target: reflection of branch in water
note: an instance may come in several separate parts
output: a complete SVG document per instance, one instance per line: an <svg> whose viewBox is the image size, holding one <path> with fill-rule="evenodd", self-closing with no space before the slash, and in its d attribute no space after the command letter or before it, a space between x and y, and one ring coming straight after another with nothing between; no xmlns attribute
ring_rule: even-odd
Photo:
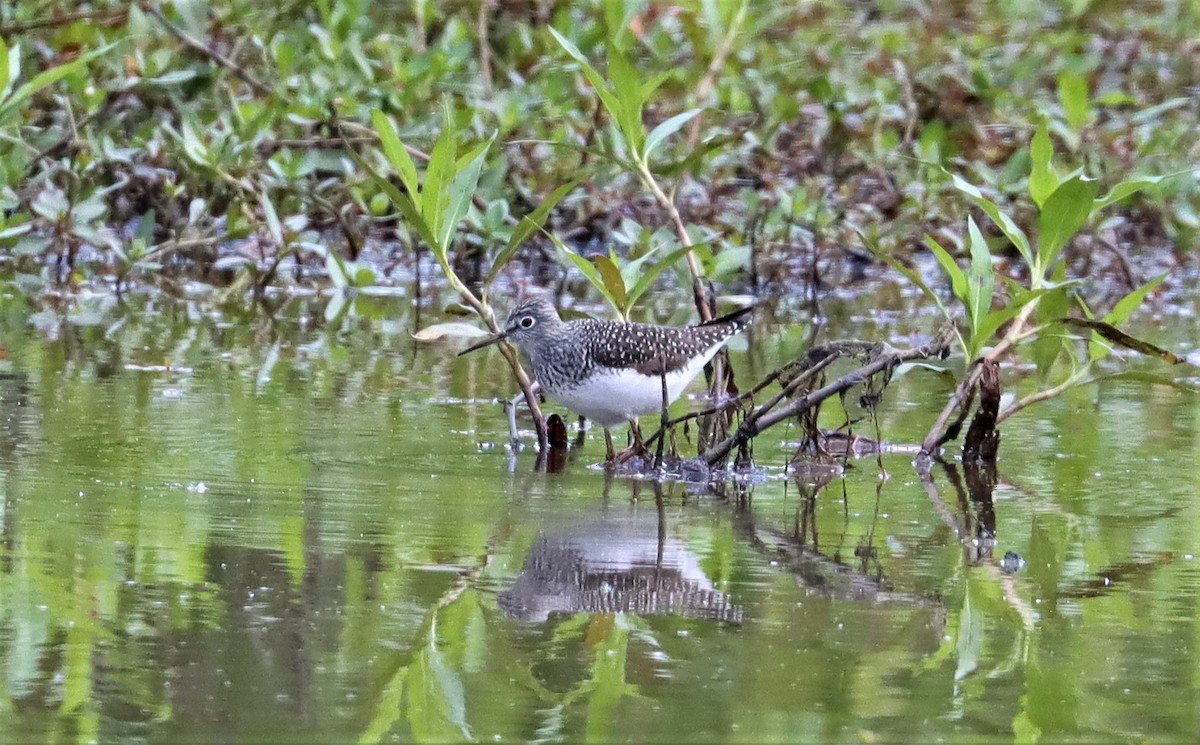
<svg viewBox="0 0 1200 745"><path fill-rule="evenodd" d="M803 544L794 536L756 523L750 514L735 516L734 530L753 548L795 575L798 583L803 589L831 599L940 608L938 601L909 593L895 591L889 582L880 574L871 576L835 559L821 554L814 548Z"/></svg>
<svg viewBox="0 0 1200 745"><path fill-rule="evenodd" d="M683 543L667 536L661 493L657 499L658 509L653 524L636 513L608 514L555 534L539 536L524 563L523 568L512 587L498 595L498 603L507 615L529 621L543 622L553 613L595 612L600 613L628 612L642 614L672 613L736 623L742 620L742 609L732 604L726 594L714 588L695 556Z"/></svg>
<svg viewBox="0 0 1200 745"><path fill-rule="evenodd" d="M956 465L940 461L957 495L961 514L959 516L941 496L930 469L924 468L918 470L923 485L936 512L958 537L964 548L964 557L968 565L980 566L988 570L1000 585L1005 599L1021 619L1026 628L1031 628L1036 617L1032 607L1018 594L1013 577L997 565L991 553L995 545L996 528L992 494L997 481L994 464L964 464L968 489L964 490ZM971 501L979 506L977 515L971 510Z"/></svg>

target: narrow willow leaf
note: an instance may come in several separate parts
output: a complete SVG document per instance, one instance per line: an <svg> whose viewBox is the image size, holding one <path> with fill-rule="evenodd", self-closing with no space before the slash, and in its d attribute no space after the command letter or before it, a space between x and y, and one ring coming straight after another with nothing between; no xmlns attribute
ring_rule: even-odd
<svg viewBox="0 0 1200 745"><path fill-rule="evenodd" d="M1183 380L1174 379L1167 376L1139 370L1126 370L1109 374L1096 376L1090 382L1105 380L1132 380L1136 382L1167 386L1184 392L1195 393L1200 393L1200 388Z"/></svg>
<svg viewBox="0 0 1200 745"><path fill-rule="evenodd" d="M260 200L265 220L269 233L277 248L281 248L285 245L283 229L272 201L269 196L268 192L264 189L260 196Z"/></svg>
<svg viewBox="0 0 1200 745"><path fill-rule="evenodd" d="M615 297L611 295L597 267L588 260L567 246L556 235L542 227L541 232L546 235L561 253L575 266L579 269L593 286L601 293L614 309L620 313L620 306L617 302Z"/></svg>
<svg viewBox="0 0 1200 745"><path fill-rule="evenodd" d="M1181 364L1184 359L1169 351L1151 343L1133 336L1106 322L1097 320L1066 317L1058 320L1067 325L1089 329L1095 331L1104 338L1113 343L1148 356L1156 357L1171 364Z"/></svg>
<svg viewBox="0 0 1200 745"><path fill-rule="evenodd" d="M624 318L627 313L627 295L625 283L617 264L608 256L597 254L587 258L595 265L605 286L614 300L618 310Z"/></svg>
<svg viewBox="0 0 1200 745"><path fill-rule="evenodd" d="M982 341L978 336L980 324L991 308L995 282L994 271L990 252L986 241L973 218L968 216L968 242L971 260L967 276L967 309L972 331L972 344L977 350Z"/></svg>
<svg viewBox="0 0 1200 745"><path fill-rule="evenodd" d="M1063 71L1058 78L1058 96L1068 125L1077 132L1087 125L1089 118L1089 93L1087 80L1077 73L1070 71Z"/></svg>
<svg viewBox="0 0 1200 745"><path fill-rule="evenodd" d="M0 37L0 102L6 97L11 83L15 77L14 72L16 72L15 67L10 56L10 49ZM14 45L14 49L18 49L19 45Z"/></svg>
<svg viewBox="0 0 1200 745"><path fill-rule="evenodd" d="M1082 227L1092 214L1093 202L1098 186L1096 181L1079 175L1064 182L1047 198L1039 216L1038 237L1037 268L1043 273L1054 264L1065 245Z"/></svg>
<svg viewBox="0 0 1200 745"><path fill-rule="evenodd" d="M404 146L390 118L378 109L372 109L371 116L374 127L382 145L385 156L398 173L405 188L414 200L419 197L419 183L416 165Z"/></svg>
<svg viewBox="0 0 1200 745"><path fill-rule="evenodd" d="M443 128L430 154L430 160L425 171L425 181L420 200L421 213L427 222L435 237L435 243L430 247L442 256L447 254L450 245L441 241L449 234L446 227L450 201L450 184L455 176L457 131L453 125L453 118L448 111L444 117Z"/></svg>
<svg viewBox="0 0 1200 745"><path fill-rule="evenodd" d="M1102 320L1113 325L1119 325L1125 323L1135 310L1141 306L1147 295L1155 289L1165 280L1169 273L1163 273L1130 292L1118 301Z"/></svg>
<svg viewBox="0 0 1200 745"><path fill-rule="evenodd" d="M642 101L647 101L660 86L668 79L674 75L675 70L666 70L654 75L640 85Z"/></svg>
<svg viewBox="0 0 1200 745"><path fill-rule="evenodd" d="M542 228L548 215L566 195L575 189L580 182L576 180L561 185L543 200L530 214L523 217L512 233L507 245L495 258L483 285L483 295L486 299L487 291L505 265L509 262L518 249L532 233Z"/></svg>
<svg viewBox="0 0 1200 745"><path fill-rule="evenodd" d="M1050 289L1039 301L1036 314L1045 326L1030 343L1033 361L1043 380L1047 378L1055 362L1068 343L1063 333L1062 325L1052 319L1066 315L1070 308L1070 291L1067 285Z"/></svg>
<svg viewBox="0 0 1200 745"><path fill-rule="evenodd" d="M957 189L968 195L997 226L1018 251L1032 269L1035 265L1035 259L1029 239L1012 218L1000 210L999 206L985 197L979 189L957 175L944 171L952 177L952 182Z"/></svg>
<svg viewBox="0 0 1200 745"><path fill-rule="evenodd" d="M1028 187L1030 195L1036 206L1041 209L1047 197L1057 189L1060 183L1058 176L1053 166L1053 160L1054 152L1046 121L1042 120L1035 133L1030 146L1031 168Z"/></svg>
<svg viewBox="0 0 1200 745"><path fill-rule="evenodd" d="M451 243L458 223L466 214L471 204L489 150L494 139L494 135L486 141L478 145L461 158L456 166L457 171L449 187L449 209L444 218L443 233L438 237L447 248Z"/></svg>
<svg viewBox="0 0 1200 745"><path fill-rule="evenodd" d="M703 109L695 108L676 115L664 121L655 127L646 138L643 153L643 158L648 159L655 148L667 138L678 131L689 121L699 114Z"/></svg>
<svg viewBox="0 0 1200 745"><path fill-rule="evenodd" d="M696 247L694 246L682 246L647 267L644 271L640 272L629 293L628 300L629 307L633 307L644 293L648 290L659 275L666 269L675 265L678 260Z"/></svg>
<svg viewBox="0 0 1200 745"><path fill-rule="evenodd" d="M642 112L644 101L641 92L641 82L636 68L615 45L609 43L607 47L608 57L608 70L612 83L619 109L615 112L619 127L631 151L639 153L643 152L646 139L645 127L642 121Z"/></svg>
<svg viewBox="0 0 1200 745"><path fill-rule="evenodd" d="M968 285L966 275L957 264L953 257L931 236L927 235L924 241L950 279L953 294L966 306L968 301Z"/></svg>
<svg viewBox="0 0 1200 745"><path fill-rule="evenodd" d="M410 195L403 192L388 179L384 177L368 164L353 150L348 151L359 167L370 176L372 180L389 199L402 213L407 223L418 232L423 241L436 252L436 240L430 226L421 213L417 204Z"/></svg>
<svg viewBox="0 0 1200 745"><path fill-rule="evenodd" d="M1093 204L1093 211L1097 211L1122 200L1138 192L1155 185L1162 181L1164 177L1160 176L1142 176L1132 178L1119 183L1107 194L1096 199Z"/></svg>
<svg viewBox="0 0 1200 745"><path fill-rule="evenodd" d="M599 97L602 104L613 119L617 120L620 109L620 105L616 97L608 87L604 79L588 61L576 46L554 28L549 26L549 31L552 36L570 57L578 63Z"/></svg>
<svg viewBox="0 0 1200 745"><path fill-rule="evenodd" d="M346 263L344 260L336 251L326 248L325 253L325 260L326 270L334 287L340 290L351 286L351 275Z"/></svg>
<svg viewBox="0 0 1200 745"><path fill-rule="evenodd" d="M31 97L36 93L84 67L91 61L113 49L118 43L112 43L81 55L70 62L50 68L36 75L32 79L18 87L6 98L0 102L0 121L4 120L9 114L17 110ZM12 57L10 57L10 76L12 65Z"/></svg>
<svg viewBox="0 0 1200 745"><path fill-rule="evenodd" d="M945 317L952 320L952 316L941 300L940 295L928 286L917 271L907 266L895 258L877 249L869 244L865 244L874 255L888 264L921 290L928 298L932 300Z"/></svg>

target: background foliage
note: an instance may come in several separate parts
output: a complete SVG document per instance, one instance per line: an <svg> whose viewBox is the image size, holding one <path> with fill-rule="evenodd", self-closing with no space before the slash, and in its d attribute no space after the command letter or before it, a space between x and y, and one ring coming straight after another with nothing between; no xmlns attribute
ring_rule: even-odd
<svg viewBox="0 0 1200 745"><path fill-rule="evenodd" d="M428 154L449 116L460 136L457 152L479 154L479 189L448 249L448 259L468 282L479 282L521 218L562 185L583 180L549 215L549 226L573 247L633 260L677 242L669 214L631 164L652 167L696 242L700 273L733 289L783 293L800 281L842 284L861 278L871 247L904 260L923 253L927 234L953 254L969 252L965 218L974 204L953 186L949 173L962 177L1033 235L1046 172L1030 173L1032 136L1042 122L1059 153L1099 180L1100 195L1124 179L1180 172L1196 162L1200 52L1191 29L1200 26L1200 2L821 3L711 2L648 3L378 2L348 0L263 6L249 1L122 4L101 0L68 9L50 2L6 3L0 14L6 65L0 68L0 190L3 272L28 297L155 288L241 302L256 289L394 285L409 280L426 237L396 213L382 186L357 165L346 145L382 171L388 163L371 127L373 110L393 121L403 143ZM1072 276L1120 280L1096 292L1125 292L1193 253L1198 219L1196 181L1190 174L1124 200L1087 225L1064 249ZM560 274L549 239L535 232L507 273L516 277ZM1021 274L994 225L974 212L1000 271ZM591 66L612 85L606 101Z"/></svg>

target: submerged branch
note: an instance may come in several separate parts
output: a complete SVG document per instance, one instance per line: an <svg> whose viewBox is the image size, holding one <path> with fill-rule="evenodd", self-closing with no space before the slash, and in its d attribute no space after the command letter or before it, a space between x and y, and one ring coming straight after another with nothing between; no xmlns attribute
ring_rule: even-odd
<svg viewBox="0 0 1200 745"><path fill-rule="evenodd" d="M782 392L749 414L734 433L705 451L701 457L711 466L724 462L732 451L772 426L795 416L819 404L826 399L843 392L882 372L888 371L905 362L944 355L950 346L948 334L942 333L929 343L912 349L885 351L858 369L821 388L794 399L782 407L777 406L794 390L795 380ZM831 354L824 359L831 360L835 355Z"/></svg>
<svg viewBox="0 0 1200 745"><path fill-rule="evenodd" d="M978 363L983 360L997 362L1019 343L1034 331L1026 326L1037 304L1030 301L1013 320L1003 339L979 360L974 361L968 374L960 383L922 442L921 453L925 455L933 455L941 445L956 438L966 417L976 387L982 373L982 366ZM946 428L947 423L957 409L959 414L954 424Z"/></svg>

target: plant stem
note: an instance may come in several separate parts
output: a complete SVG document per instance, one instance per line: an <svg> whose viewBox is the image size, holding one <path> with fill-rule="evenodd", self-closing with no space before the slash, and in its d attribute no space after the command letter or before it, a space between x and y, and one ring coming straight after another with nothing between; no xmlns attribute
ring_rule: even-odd
<svg viewBox="0 0 1200 745"><path fill-rule="evenodd" d="M528 407L533 417L538 438L539 451L543 452L547 450L549 443L547 426L531 379L521 364L514 348L508 342L502 342L499 347L521 389ZM486 324L492 333L499 333L501 329L490 307L482 301L460 279L449 264L444 253L434 251L443 273L453 288Z"/></svg>
<svg viewBox="0 0 1200 745"><path fill-rule="evenodd" d="M970 393L977 384L982 373L982 366L975 364L969 373L959 384L922 443L920 451L925 455L932 456L939 445L945 427L954 411L966 402ZM997 361L1011 350L1016 344L1027 336L1029 332L1025 327L1037 304L1036 299L1026 304L1014 319L1003 340L985 355L982 359Z"/></svg>
<svg viewBox="0 0 1200 745"><path fill-rule="evenodd" d="M682 245L689 247L685 257L692 280L692 287L695 304L703 322L711 321L714 317L714 310L707 295L695 255L691 248L694 244L687 231L680 214L672 199L665 194L650 171L644 158L639 157L635 159L639 175L645 185L668 213L672 220Z"/></svg>

